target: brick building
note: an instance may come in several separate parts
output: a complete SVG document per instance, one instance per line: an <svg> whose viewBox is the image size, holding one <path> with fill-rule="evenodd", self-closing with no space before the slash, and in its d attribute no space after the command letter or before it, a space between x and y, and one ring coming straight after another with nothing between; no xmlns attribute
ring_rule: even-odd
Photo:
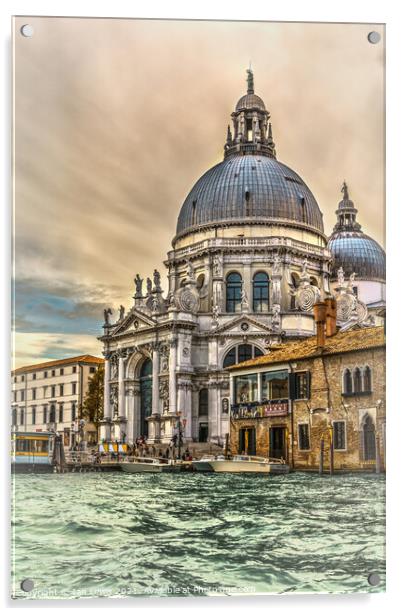
<svg viewBox="0 0 402 616"><path fill-rule="evenodd" d="M334 470L375 468L376 462L385 468L385 343L383 327L360 327L338 332L318 323L316 336L301 341L273 347L268 354L231 367L231 402L230 445L232 453L246 453L285 459L295 469L319 469L321 440L324 447L324 467L329 468L330 447L333 442ZM334 333L329 338L325 333Z"/></svg>
<svg viewBox="0 0 402 616"><path fill-rule="evenodd" d="M79 411L88 388L89 381L100 365L104 365L104 360L91 355L83 355L75 357L45 362L18 368L12 372L12 428L19 431L36 431L53 430L64 433L64 447L73 447L77 441L82 439L88 442L97 442L96 427L92 424L85 424L83 433L79 439Z"/></svg>

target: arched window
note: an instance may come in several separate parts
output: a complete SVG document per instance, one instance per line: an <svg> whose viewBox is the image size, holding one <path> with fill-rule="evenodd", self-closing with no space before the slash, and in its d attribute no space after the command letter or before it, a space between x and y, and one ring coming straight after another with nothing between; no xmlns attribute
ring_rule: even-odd
<svg viewBox="0 0 402 616"><path fill-rule="evenodd" d="M360 368L355 368L354 372L353 373L353 389L354 393L359 393L362 391L361 372Z"/></svg>
<svg viewBox="0 0 402 616"><path fill-rule="evenodd" d="M241 312L242 277L239 273L233 272L228 275L226 281L226 312Z"/></svg>
<svg viewBox="0 0 402 616"><path fill-rule="evenodd" d="M343 379L343 392L347 394L349 394L353 392L353 388L351 371L347 368L344 372Z"/></svg>
<svg viewBox="0 0 402 616"><path fill-rule="evenodd" d="M269 279L268 275L264 272L259 272L254 275L253 282L253 312L267 312L269 307Z"/></svg>
<svg viewBox="0 0 402 616"><path fill-rule="evenodd" d="M364 370L363 381L363 389L366 393L371 391L371 371L370 367L366 366Z"/></svg>
<svg viewBox="0 0 402 616"><path fill-rule="evenodd" d="M199 391L199 406L198 415L201 416L208 416L209 409L208 408L208 388L204 388Z"/></svg>
<svg viewBox="0 0 402 616"><path fill-rule="evenodd" d="M261 356L263 353L259 348L253 345L247 344L243 344L231 348L225 356L223 363L223 369L246 360Z"/></svg>
<svg viewBox="0 0 402 616"><path fill-rule="evenodd" d="M374 460L376 457L375 429L375 427L372 419L368 414L364 421L362 433L363 457L364 461Z"/></svg>
<svg viewBox="0 0 402 616"><path fill-rule="evenodd" d="M71 420L74 421L75 421L76 417L76 404L74 403L72 403L71 408Z"/></svg>

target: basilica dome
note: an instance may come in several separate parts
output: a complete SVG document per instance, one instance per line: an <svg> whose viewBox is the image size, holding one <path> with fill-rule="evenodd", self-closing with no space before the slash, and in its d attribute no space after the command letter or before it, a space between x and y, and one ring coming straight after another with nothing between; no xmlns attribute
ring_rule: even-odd
<svg viewBox="0 0 402 616"><path fill-rule="evenodd" d="M386 275L386 260L385 251L375 240L364 233L356 219L357 211L352 200L350 199L347 185L344 183L342 189L344 196L338 205L337 213L338 221L330 237L327 246L333 256L332 267L332 280L336 279L338 269L342 267L345 276L349 277L353 272L359 280L385 281Z"/></svg>
<svg viewBox="0 0 402 616"><path fill-rule="evenodd" d="M228 127L223 161L210 169L197 181L185 200L178 218L176 238L199 230L206 227L216 227L247 224L294 226L311 231L323 236L324 232L322 214L312 193L306 184L296 172L277 160L269 114L262 99L254 93L254 81L252 71L248 70L248 92L240 98L232 115L233 131Z"/></svg>
<svg viewBox="0 0 402 616"><path fill-rule="evenodd" d="M245 155L231 156L206 172L196 183L185 200L179 215L177 227L178 235L200 226L215 226L238 223L261 224L287 223L311 228L323 233L323 223L321 211L311 191L297 173L275 159L264 155Z"/></svg>

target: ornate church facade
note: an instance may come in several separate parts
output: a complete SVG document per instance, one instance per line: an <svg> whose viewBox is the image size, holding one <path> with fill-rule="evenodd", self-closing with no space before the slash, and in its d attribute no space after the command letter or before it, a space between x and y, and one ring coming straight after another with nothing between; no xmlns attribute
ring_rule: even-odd
<svg viewBox="0 0 402 616"><path fill-rule="evenodd" d="M253 74L249 69L246 94L240 98L231 116L232 128L228 126L223 161L206 172L191 189L179 213L176 234L166 260L168 288L163 292L159 273L156 269L145 285L137 273L133 306L126 312L122 306L115 321L111 309L105 309L104 334L100 338L104 346L105 367L104 418L101 428L101 439L133 442L137 436L146 436L149 442L169 443L180 425L185 441L209 441L222 443L229 430L230 414L229 375L226 369L233 364L261 355L285 340L311 336L315 331L313 305L319 299L330 295L332 286L339 303L340 325L347 327L350 322L369 323L367 307L353 290L355 272L346 281L341 265L337 281L331 280L333 256L327 245L321 212L312 192L296 172L277 160L269 114L262 99L255 94Z"/></svg>

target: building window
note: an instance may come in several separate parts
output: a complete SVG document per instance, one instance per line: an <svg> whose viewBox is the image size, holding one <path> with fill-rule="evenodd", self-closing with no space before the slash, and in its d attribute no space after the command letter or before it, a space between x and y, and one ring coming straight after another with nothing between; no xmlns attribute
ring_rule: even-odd
<svg viewBox="0 0 402 616"><path fill-rule="evenodd" d="M75 367L74 365L72 368L72 373L76 373L77 369L76 365Z"/></svg>
<svg viewBox="0 0 402 616"><path fill-rule="evenodd" d="M60 384L59 388L60 392L60 396L63 396L64 394L64 385L62 384Z"/></svg>
<svg viewBox="0 0 402 616"><path fill-rule="evenodd" d="M56 421L56 409L55 405L51 405L50 407L49 420L50 423L55 423Z"/></svg>
<svg viewBox="0 0 402 616"><path fill-rule="evenodd" d="M333 438L334 450L346 450L346 422L342 420L343 421L333 421Z"/></svg>
<svg viewBox="0 0 402 616"><path fill-rule="evenodd" d="M32 378L34 380L36 380L36 373L33 373Z"/></svg>
<svg viewBox="0 0 402 616"><path fill-rule="evenodd" d="M95 367L91 366L89 369L89 371L91 374L95 373L96 369Z"/></svg>
<svg viewBox="0 0 402 616"><path fill-rule="evenodd" d="M17 382L17 378L15 375L13 381L15 383Z"/></svg>
<svg viewBox="0 0 402 616"><path fill-rule="evenodd" d="M34 387L32 390L32 400L36 400L36 390Z"/></svg>
<svg viewBox="0 0 402 616"><path fill-rule="evenodd" d="M371 392L372 388L371 381L371 371L370 367L366 366L364 370L363 377L363 388L364 392Z"/></svg>
<svg viewBox="0 0 402 616"><path fill-rule="evenodd" d="M16 426L17 424L17 410L18 409L14 408L12 410L12 426Z"/></svg>
<svg viewBox="0 0 402 616"><path fill-rule="evenodd" d="M73 395L76 394L76 390L77 386L76 383L72 383L72 393Z"/></svg>
<svg viewBox="0 0 402 616"><path fill-rule="evenodd" d="M63 409L63 405L60 405L59 408L59 422L62 423L63 423L63 414L64 416Z"/></svg>
<svg viewBox="0 0 402 616"><path fill-rule="evenodd" d="M36 407L32 407L32 424L35 425L36 423Z"/></svg>
<svg viewBox="0 0 402 616"><path fill-rule="evenodd" d="M24 390L21 390L21 401L24 401L25 399L25 394Z"/></svg>
<svg viewBox="0 0 402 616"><path fill-rule="evenodd" d="M25 377L23 374L21 377L21 381L24 382L25 381Z"/></svg>
<svg viewBox="0 0 402 616"><path fill-rule="evenodd" d="M43 406L43 423L46 424L47 422L47 406Z"/></svg>
<svg viewBox="0 0 402 616"><path fill-rule="evenodd" d="M51 397L55 397L56 395L56 390L55 386L51 386Z"/></svg>
<svg viewBox="0 0 402 616"><path fill-rule="evenodd" d="M199 391L199 408L198 415L201 416L208 416L209 411L208 404L208 388L204 388Z"/></svg>
<svg viewBox="0 0 402 616"><path fill-rule="evenodd" d="M71 420L74 421L75 421L76 417L76 404L74 403L72 403L71 408Z"/></svg>
<svg viewBox="0 0 402 616"><path fill-rule="evenodd" d="M281 371L276 371L261 373L262 380L261 384L262 388L262 400L273 400L286 399L289 397L288 378L288 373L285 369Z"/></svg>
<svg viewBox="0 0 402 616"><path fill-rule="evenodd" d="M309 424L307 423L300 423L302 424L298 424L298 434L299 450L309 450L310 448L310 443Z"/></svg>
<svg viewBox="0 0 402 616"><path fill-rule="evenodd" d="M17 400L17 391L14 391L13 394L13 401L16 402Z"/></svg>
<svg viewBox="0 0 402 616"><path fill-rule="evenodd" d="M51 371L51 376L54 377L56 373L56 371L54 370Z"/></svg>
<svg viewBox="0 0 402 616"><path fill-rule="evenodd" d="M310 372L306 371L304 372L297 372L290 375L294 380L294 399L292 395L290 397L295 400L304 399L310 399Z"/></svg>
<svg viewBox="0 0 402 616"><path fill-rule="evenodd" d="M263 272L260 272L254 275L253 282L253 312L267 312L269 307L269 278L267 274Z"/></svg>
<svg viewBox="0 0 402 616"><path fill-rule="evenodd" d="M60 368L60 374L61 376L64 375L64 368Z"/></svg>
<svg viewBox="0 0 402 616"><path fill-rule="evenodd" d="M243 375L235 377L235 400L236 404L240 404L253 402L257 402L258 382L257 374L252 374L248 375Z"/></svg>
<svg viewBox="0 0 402 616"><path fill-rule="evenodd" d="M353 389L354 393L359 393L362 391L361 372L360 368L355 368L354 372L353 373Z"/></svg>
<svg viewBox="0 0 402 616"><path fill-rule="evenodd" d="M347 368L344 372L343 377L343 393L348 394L354 393L353 392L353 388L351 371Z"/></svg>
<svg viewBox="0 0 402 616"><path fill-rule="evenodd" d="M43 378L47 378L48 377L48 373L49 372L45 371L44 372Z"/></svg>
<svg viewBox="0 0 402 616"><path fill-rule="evenodd" d="M259 348L253 345L244 344L233 347L229 350L225 356L223 363L223 368L227 368L237 363L261 356L263 353Z"/></svg>
<svg viewBox="0 0 402 616"><path fill-rule="evenodd" d="M232 313L241 311L242 293L242 278L240 274L236 273L232 273L227 276L226 283L226 312Z"/></svg>
<svg viewBox="0 0 402 616"><path fill-rule="evenodd" d="M23 425L24 423L24 410L22 409L20 409L20 425Z"/></svg>

